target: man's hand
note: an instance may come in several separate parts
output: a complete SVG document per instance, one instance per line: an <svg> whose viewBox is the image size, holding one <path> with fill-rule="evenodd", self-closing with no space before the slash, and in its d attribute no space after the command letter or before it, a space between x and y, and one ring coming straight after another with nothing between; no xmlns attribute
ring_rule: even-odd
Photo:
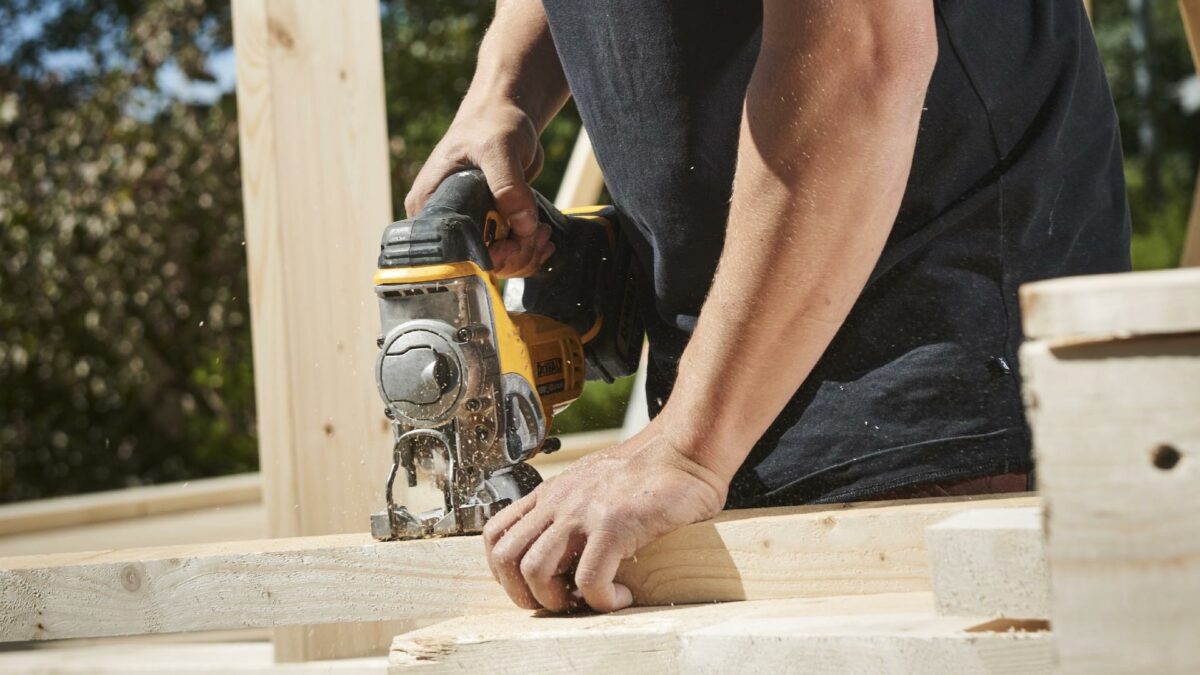
<svg viewBox="0 0 1200 675"><path fill-rule="evenodd" d="M531 276L553 252L548 225L538 223L533 193L528 184L542 169L543 150L538 139L540 133L567 100L569 92L548 27L541 0L497 0L495 17L481 45L475 76L449 130L425 163L404 202L409 217L415 216L445 177L461 169L478 168L484 172L498 209L511 225L510 237L490 248L495 273L504 277Z"/></svg>
<svg viewBox="0 0 1200 675"><path fill-rule="evenodd" d="M680 454L662 432L664 424L653 423L641 433L621 445L580 459L562 474L546 481L529 495L490 519L483 532L489 566L515 604L527 609L545 608L556 613L588 608L601 612L616 611L632 604L630 589L613 581L621 561L634 555L638 549L682 526L709 518L721 511L729 481Z"/></svg>
<svg viewBox="0 0 1200 675"><path fill-rule="evenodd" d="M490 250L495 273L503 277L530 276L553 252L548 225L539 223L533 193L528 183L541 171L543 160L543 152L535 125L525 113L510 101L491 100L480 104L465 100L450 128L423 166L405 200L405 207L410 218L418 213L435 190L446 177L460 170L477 167L482 169L499 211L509 222L511 229L509 238L491 245Z"/></svg>

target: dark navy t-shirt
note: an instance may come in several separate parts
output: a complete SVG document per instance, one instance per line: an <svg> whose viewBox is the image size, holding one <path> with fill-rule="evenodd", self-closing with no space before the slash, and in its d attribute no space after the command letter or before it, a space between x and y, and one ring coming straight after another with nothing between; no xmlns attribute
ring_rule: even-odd
<svg viewBox="0 0 1200 675"><path fill-rule="evenodd" d="M730 487L729 507L867 498L898 487L1030 469L1029 435L1022 414L1017 352L1021 336L1016 290L1024 282L1048 277L1127 270L1129 231L1117 121L1087 17L1079 0L936 0L938 61L928 90L910 180L890 238L870 282L821 361L753 451ZM609 188L652 284L644 310L651 349L648 395L653 415L669 396L680 358L713 277L724 240L742 105L761 39L762 5L744 0L544 0L559 55ZM862 185L862 199L874 199L874 185Z"/></svg>

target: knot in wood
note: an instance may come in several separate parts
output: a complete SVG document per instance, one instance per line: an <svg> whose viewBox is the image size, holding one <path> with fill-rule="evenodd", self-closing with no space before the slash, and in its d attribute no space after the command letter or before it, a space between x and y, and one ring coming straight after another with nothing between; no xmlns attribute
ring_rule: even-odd
<svg viewBox="0 0 1200 675"><path fill-rule="evenodd" d="M136 592L142 587L143 573L139 566L134 564L129 564L123 567L119 575L122 586L129 592Z"/></svg>

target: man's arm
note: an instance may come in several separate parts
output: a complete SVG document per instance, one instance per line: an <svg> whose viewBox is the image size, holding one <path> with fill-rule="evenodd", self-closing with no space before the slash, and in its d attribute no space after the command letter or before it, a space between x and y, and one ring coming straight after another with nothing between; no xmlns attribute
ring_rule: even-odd
<svg viewBox="0 0 1200 675"><path fill-rule="evenodd" d="M622 445L584 459L492 519L483 533L493 571L518 605L564 611L584 603L601 612L618 609L632 602L628 589L612 582L620 561L669 531L715 514L723 504L730 480L753 446L809 374L861 292L895 220L909 173L925 94L938 52L931 0L765 0L763 45L747 92L726 241L714 282L682 361L674 391L663 411L644 431Z"/></svg>
<svg viewBox="0 0 1200 675"><path fill-rule="evenodd" d="M662 414L691 458L730 479L756 441L764 433L814 367L865 286L897 215L910 170L925 93L938 54L933 9L930 1L902 0L895 2L779 1L765 3L763 47L747 93L730 218L719 267L693 336L681 360L675 391Z"/></svg>
<svg viewBox="0 0 1200 675"><path fill-rule="evenodd" d="M407 213L414 217L444 178L461 169L478 167L482 169L501 213L508 219L515 236L492 246L491 251L495 271L502 276L528 276L553 253L548 226L538 224L533 193L528 184L542 169L543 153L538 137L570 95L540 0L498 0L494 19L481 45L475 75L452 124L419 173L404 203Z"/></svg>

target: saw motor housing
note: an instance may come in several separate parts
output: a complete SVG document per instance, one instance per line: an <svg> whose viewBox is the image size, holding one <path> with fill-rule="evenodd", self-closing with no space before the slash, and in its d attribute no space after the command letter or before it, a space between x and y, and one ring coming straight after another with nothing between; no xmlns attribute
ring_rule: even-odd
<svg viewBox="0 0 1200 675"><path fill-rule="evenodd" d="M566 216L538 195L539 218L550 225L555 252L534 277L509 283L502 298L499 280L493 275L487 245L508 235L508 225L494 207L483 173L473 169L448 176L417 217L391 224L385 231L375 281L382 327L374 376L394 433L393 465L385 486L387 510L371 516L371 532L378 539L399 539L480 532L490 516L535 489L541 477L525 462L539 452L557 449L557 440L546 438L554 415L578 398L588 377L610 380L636 371L642 340L642 327L636 305L640 285L639 266L615 226L615 211L610 208ZM393 486L401 470L412 487L423 475L444 494L444 507L418 515L394 503Z"/></svg>

